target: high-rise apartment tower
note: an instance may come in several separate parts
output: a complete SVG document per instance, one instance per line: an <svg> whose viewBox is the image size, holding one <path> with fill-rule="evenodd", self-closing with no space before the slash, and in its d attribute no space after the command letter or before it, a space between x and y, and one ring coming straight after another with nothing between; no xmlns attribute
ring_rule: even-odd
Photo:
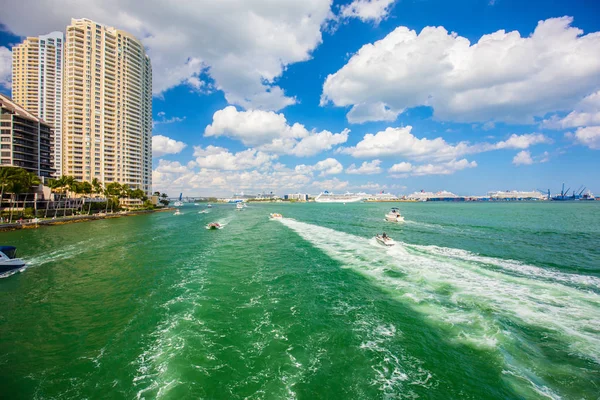
<svg viewBox="0 0 600 400"><path fill-rule="evenodd" d="M152 125L152 73L150 60L142 44L129 33L85 19L72 19L66 31L64 61L63 106L63 145L62 174L74 176L79 181L90 181L96 178L105 183L117 182L141 189L149 194L152 189L151 175L152 169L151 137Z"/></svg>
<svg viewBox="0 0 600 400"><path fill-rule="evenodd" d="M49 34L36 37L29 37L20 44L14 47L12 51L13 56L12 73L12 100L32 114L52 126L54 134L54 138L52 160L55 173L60 176L62 165L62 121L63 57L64 38L62 32L53 32Z"/></svg>

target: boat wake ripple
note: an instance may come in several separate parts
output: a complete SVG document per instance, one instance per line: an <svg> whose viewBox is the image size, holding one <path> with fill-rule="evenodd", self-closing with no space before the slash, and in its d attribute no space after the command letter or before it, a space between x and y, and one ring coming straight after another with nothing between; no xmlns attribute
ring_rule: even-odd
<svg viewBox="0 0 600 400"><path fill-rule="evenodd" d="M449 249L433 246L417 246L400 243L392 248L382 248L373 240L285 218L281 222L345 267L367 276L399 300L409 305L433 324L445 330L451 340L481 349L496 352L504 360L506 380L528 393L549 398L560 398L545 382L544 377L551 376L551 361L547 359L538 345L527 340L528 327L536 327L555 347L565 349L566 356L600 365L600 294L580 286L598 287L598 280L593 277L565 274L511 261L483 257L458 249ZM562 374L577 373L575 366L564 365ZM521 388L523 380L528 382L529 388Z"/></svg>

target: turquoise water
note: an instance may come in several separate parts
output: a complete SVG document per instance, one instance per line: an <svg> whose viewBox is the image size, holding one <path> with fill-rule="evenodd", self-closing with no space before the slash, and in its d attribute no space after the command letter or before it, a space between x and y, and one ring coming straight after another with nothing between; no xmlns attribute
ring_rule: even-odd
<svg viewBox="0 0 600 400"><path fill-rule="evenodd" d="M142 398L187 399L317 399L427 398L436 399L488 399L541 398L597 399L600 392L600 203L399 204L407 223L398 225L382 221L389 204L256 204L238 213L229 205L216 206L209 214L197 214L204 207L185 206L181 217L165 213L12 232L0 233L0 244L16 244L29 265L25 271L0 279L0 386L3 398L20 399ZM380 247L371 237L383 229L399 243L393 249ZM216 220L226 225L223 230L209 231L203 225ZM289 219L268 221L269 212L280 212Z"/></svg>

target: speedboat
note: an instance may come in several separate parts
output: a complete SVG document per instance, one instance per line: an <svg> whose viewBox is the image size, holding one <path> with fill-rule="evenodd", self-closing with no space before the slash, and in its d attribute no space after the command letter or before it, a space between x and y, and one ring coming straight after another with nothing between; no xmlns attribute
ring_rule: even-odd
<svg viewBox="0 0 600 400"><path fill-rule="evenodd" d="M282 214L276 213L271 213L270 215L270 219L281 219L283 218Z"/></svg>
<svg viewBox="0 0 600 400"><path fill-rule="evenodd" d="M12 246L0 246L0 273L2 273L21 268L25 266L25 263L22 259L16 258L16 247Z"/></svg>
<svg viewBox="0 0 600 400"><path fill-rule="evenodd" d="M245 208L244 207L243 203L237 203L236 205L236 209L237 211L241 211Z"/></svg>
<svg viewBox="0 0 600 400"><path fill-rule="evenodd" d="M202 210L197 213L201 214L205 214L209 213L209 211L205 209L206 210Z"/></svg>
<svg viewBox="0 0 600 400"><path fill-rule="evenodd" d="M182 214L179 209L176 209L175 213L172 215L182 215Z"/></svg>
<svg viewBox="0 0 600 400"><path fill-rule="evenodd" d="M212 223L208 223L210 224L206 225L206 229L211 230L222 229L223 226L218 223L214 222Z"/></svg>
<svg viewBox="0 0 600 400"><path fill-rule="evenodd" d="M377 234L375 237L378 243L385 246L393 246L396 244L395 241L388 236L385 233L382 235Z"/></svg>
<svg viewBox="0 0 600 400"><path fill-rule="evenodd" d="M404 222L404 217L400 214L399 209L394 207L390 211L390 212L385 215L385 220L388 222Z"/></svg>
<svg viewBox="0 0 600 400"><path fill-rule="evenodd" d="M182 201L176 201L175 203L174 201L174 206L176 207L180 207L184 205Z"/></svg>
<svg viewBox="0 0 600 400"><path fill-rule="evenodd" d="M211 204L207 204L207 208L211 208L213 206Z"/></svg>

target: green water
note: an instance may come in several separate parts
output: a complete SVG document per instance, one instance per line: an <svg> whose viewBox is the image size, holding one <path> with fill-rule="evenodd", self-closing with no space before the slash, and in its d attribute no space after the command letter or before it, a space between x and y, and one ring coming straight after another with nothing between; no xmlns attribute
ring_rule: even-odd
<svg viewBox="0 0 600 400"><path fill-rule="evenodd" d="M197 214L202 207L185 206L181 216L164 213L31 230L0 233L0 244L15 244L30 267L0 281L0 397L14 399L153 398L176 399L374 399L381 398L478 399L554 398L597 399L600 392L600 202L573 204L399 204L407 222L401 226L383 222L387 204L286 204L252 205L241 213L226 205L217 206L208 214ZM393 248L379 247L371 236L384 230L399 243ZM226 225L223 230L209 231L203 225L216 220ZM280 212L291 220L267 221L269 212Z"/></svg>

